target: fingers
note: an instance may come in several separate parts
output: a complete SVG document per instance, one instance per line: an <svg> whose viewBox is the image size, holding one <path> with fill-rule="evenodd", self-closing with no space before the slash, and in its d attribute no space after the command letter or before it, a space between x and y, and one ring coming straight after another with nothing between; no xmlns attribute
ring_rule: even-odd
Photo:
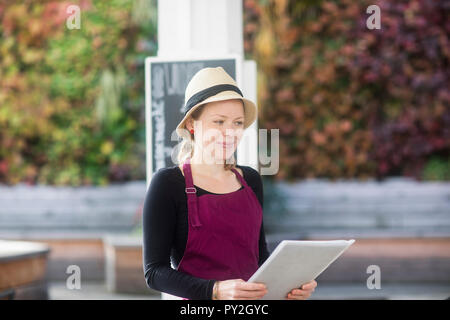
<svg viewBox="0 0 450 320"><path fill-rule="evenodd" d="M254 300L262 298L267 292L266 290L262 291L248 291L242 290L240 291L236 291L233 297L234 299L241 300Z"/></svg>
<svg viewBox="0 0 450 320"><path fill-rule="evenodd" d="M305 300L309 298L311 294L311 292L310 291L306 291L300 290L296 289L298 290L293 290L293 292L288 293L287 298L289 300Z"/></svg>
<svg viewBox="0 0 450 320"><path fill-rule="evenodd" d="M250 283L243 281L245 282L238 282L237 285L237 289L246 290L248 290L253 291L251 290L261 291L267 289L265 284L263 283Z"/></svg>
<svg viewBox="0 0 450 320"><path fill-rule="evenodd" d="M243 281L239 282L236 282L236 288L235 286L236 291L234 295L234 298L239 299L249 299L253 300L255 299L259 299L264 296L267 292L267 288L265 284L261 283L250 283Z"/></svg>
<svg viewBox="0 0 450 320"><path fill-rule="evenodd" d="M311 293L315 290L309 290L293 289L292 291L288 293L287 298L287 299L292 300L304 300L310 297Z"/></svg>
<svg viewBox="0 0 450 320"><path fill-rule="evenodd" d="M314 289L317 285L317 282L314 280L311 281L306 283L299 287L303 290L310 290Z"/></svg>
<svg viewBox="0 0 450 320"><path fill-rule="evenodd" d="M300 286L300 288L296 288L292 290L287 294L286 298L289 300L304 300L310 297L312 293L315 289L317 287L317 283L314 279L312 281L305 283Z"/></svg>

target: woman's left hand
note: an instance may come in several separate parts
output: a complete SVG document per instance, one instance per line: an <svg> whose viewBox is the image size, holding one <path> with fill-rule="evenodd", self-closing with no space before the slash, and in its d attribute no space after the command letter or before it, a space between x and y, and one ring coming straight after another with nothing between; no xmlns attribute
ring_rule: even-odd
<svg viewBox="0 0 450 320"><path fill-rule="evenodd" d="M300 288L295 288L290 291L287 296L287 300L305 300L310 297L310 296L317 286L317 282L313 279L312 281L305 283L300 286Z"/></svg>

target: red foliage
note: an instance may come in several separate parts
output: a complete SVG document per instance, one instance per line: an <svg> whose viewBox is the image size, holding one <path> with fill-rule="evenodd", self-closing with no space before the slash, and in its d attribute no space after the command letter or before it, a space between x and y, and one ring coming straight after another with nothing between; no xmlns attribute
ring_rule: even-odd
<svg viewBox="0 0 450 320"><path fill-rule="evenodd" d="M245 7L246 25L252 25L245 29L246 53L258 62L261 79L259 90L260 123L264 128L280 128L280 177L294 178L315 176L338 177L356 177L404 175L420 178L424 165L431 156L438 155L448 160L450 156L450 95L448 90L450 73L449 61L450 7L446 1L351 1L270 1L258 2L246 0ZM369 30L366 25L367 17L366 8L374 3L381 8L381 30Z"/></svg>

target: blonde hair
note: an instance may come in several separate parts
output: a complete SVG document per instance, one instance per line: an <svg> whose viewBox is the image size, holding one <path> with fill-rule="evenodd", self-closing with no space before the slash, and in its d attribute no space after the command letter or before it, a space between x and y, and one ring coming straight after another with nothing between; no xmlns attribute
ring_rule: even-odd
<svg viewBox="0 0 450 320"><path fill-rule="evenodd" d="M194 148L194 134L190 133L182 136L182 142L180 143L180 147L178 152L177 159L179 164L184 163L185 160L193 156ZM224 162L224 170L231 170L232 168L236 169L236 162L234 154ZM190 116L195 120L198 120L202 113L207 103L201 105L194 110ZM186 125L184 125L184 129L187 130Z"/></svg>

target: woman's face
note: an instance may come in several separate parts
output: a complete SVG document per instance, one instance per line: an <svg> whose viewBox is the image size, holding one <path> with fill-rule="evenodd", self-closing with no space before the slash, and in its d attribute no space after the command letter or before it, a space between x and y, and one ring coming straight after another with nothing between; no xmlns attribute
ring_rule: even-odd
<svg viewBox="0 0 450 320"><path fill-rule="evenodd" d="M193 124L196 150L200 151L203 157L203 161L216 161L216 163L221 163L232 156L236 149L243 134L244 128L244 109L242 100L238 99L233 99L229 100L208 103L205 107L199 118Z"/></svg>

